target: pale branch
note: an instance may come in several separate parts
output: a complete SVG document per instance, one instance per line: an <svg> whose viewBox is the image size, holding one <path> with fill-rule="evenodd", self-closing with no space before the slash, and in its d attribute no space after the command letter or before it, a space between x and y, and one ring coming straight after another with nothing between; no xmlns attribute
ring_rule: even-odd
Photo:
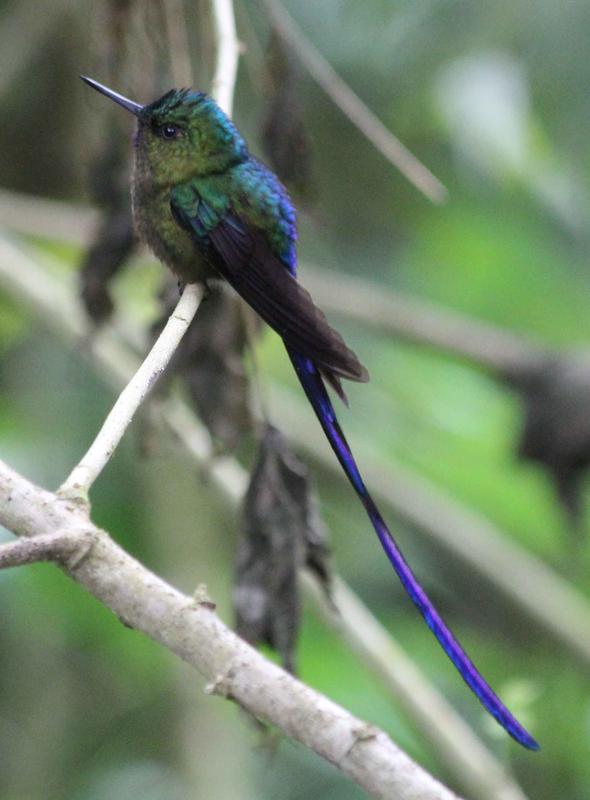
<svg viewBox="0 0 590 800"><path fill-rule="evenodd" d="M302 63L314 79L330 98L386 159L391 163L418 189L433 202L440 203L447 199L448 193L442 182L403 145L345 82L312 43L278 0L263 0L275 28L296 53Z"/></svg>
<svg viewBox="0 0 590 800"><path fill-rule="evenodd" d="M92 545L95 538L92 532L85 528L79 529L65 529L49 533L37 535L30 538L22 538L0 545L0 569L25 565L45 561L53 561L59 564L68 564L81 559Z"/></svg>
<svg viewBox="0 0 590 800"><path fill-rule="evenodd" d="M519 797L520 788L506 776L503 782L495 783L502 767L489 751L481 759L479 755L484 746L470 729L462 736L460 722L455 723L453 736L446 737L447 748L439 748L438 740L444 737L446 720L459 719L456 713L440 694L432 709L445 708L444 714L432 713L430 726L425 724L424 709L428 708L431 696L437 691L430 685L426 695L422 695L420 682L407 679L408 671L398 669L398 660L384 661L381 650L376 649L376 638L365 642L363 650L367 664L373 668L389 690L399 685L399 697L410 719L421 728L425 740L435 747L458 782L472 791L474 800L507 800ZM82 340L85 334L84 317L70 286L60 270L61 278L54 277L49 269L40 267L22 246L18 247L4 237L0 237L0 281L8 292L43 319L48 326L70 343ZM232 457L217 458L209 435L185 403L173 396L163 401L151 401L152 419L173 435L198 465L206 468L210 483L235 507L242 502L248 483L248 477L242 466ZM130 349L140 337L125 331L127 343L110 329L104 329L94 340L92 352L93 361L117 392L122 388L138 366L138 358ZM347 616L342 615L338 631L350 642L358 636ZM478 795L474 788L477 774L488 788ZM460 766L467 753L471 765L467 771ZM348 589L348 610L356 596ZM358 613L368 613L357 597ZM505 785L512 786L512 794L502 795ZM317 591L313 600L318 602ZM353 612L351 621L358 616Z"/></svg>
<svg viewBox="0 0 590 800"><path fill-rule="evenodd" d="M186 332L199 306L203 293L202 288L194 284L186 287L180 300L159 337L146 357L132 378L122 391L89 449L67 478L60 488L60 494L87 499L89 489L110 459L137 411L173 356L180 341Z"/></svg>
<svg viewBox="0 0 590 800"><path fill-rule="evenodd" d="M354 717L344 709L300 682L266 659L232 632L214 613L213 604L207 599L187 597L152 573L125 552L105 533L91 523L82 506L35 486L0 461L0 522L19 536L48 538L72 530L85 531L93 541L81 557L63 564L65 572L117 615L125 624L142 632L177 655L200 672L209 683L207 691L233 700L256 718L277 726L287 735L311 749L331 763L372 796L389 800L451 800L457 797L416 764L381 731Z"/></svg>
<svg viewBox="0 0 590 800"><path fill-rule="evenodd" d="M336 276L325 270L305 265L303 270L305 284L320 307L324 310L354 321L375 332L422 345L433 347L492 371L501 377L526 378L536 373L546 362L551 352L521 335L479 321L377 285L340 273Z"/></svg>
<svg viewBox="0 0 590 800"><path fill-rule="evenodd" d="M86 245L99 222L99 213L98 209L22 193L0 188L0 225L20 234L45 238L73 245Z"/></svg>
<svg viewBox="0 0 590 800"><path fill-rule="evenodd" d="M449 499L429 482L398 464L393 467L389 458L387 466L370 463L363 470L369 490L393 509L395 514L413 527L425 533L504 595L518 610L587 667L590 663L590 605L583 595L547 565L506 536L489 520ZM283 419L289 421L289 429L297 431L297 441L303 450L314 457L329 471L339 475L340 471L325 443L314 434L315 426L304 404L297 399L293 392L275 387L271 395L270 407L280 409Z"/></svg>
<svg viewBox="0 0 590 800"><path fill-rule="evenodd" d="M217 52L216 65L212 83L212 95L225 113L231 116L232 112L234 91L240 46L236 33L234 13L232 0L213 0L211 7L217 44Z"/></svg>

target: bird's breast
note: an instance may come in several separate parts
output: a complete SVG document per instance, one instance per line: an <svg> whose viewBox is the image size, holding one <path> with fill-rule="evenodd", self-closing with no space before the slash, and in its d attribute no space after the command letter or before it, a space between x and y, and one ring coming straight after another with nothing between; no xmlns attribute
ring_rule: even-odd
<svg viewBox="0 0 590 800"><path fill-rule="evenodd" d="M170 195L171 187L156 187L150 181L134 176L132 195L133 214L136 228L140 237L150 248L159 260L165 263L184 283L198 283L217 275L208 263L195 242L187 232L179 226L172 214L170 204Z"/></svg>

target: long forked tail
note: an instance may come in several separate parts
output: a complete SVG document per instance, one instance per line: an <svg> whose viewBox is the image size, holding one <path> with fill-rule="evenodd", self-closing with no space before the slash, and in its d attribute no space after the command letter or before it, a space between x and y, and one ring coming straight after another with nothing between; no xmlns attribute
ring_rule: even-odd
<svg viewBox="0 0 590 800"><path fill-rule="evenodd" d="M286 347L302 386L344 471L362 502L384 549L403 586L463 679L475 694L486 709L513 738L528 749L536 750L540 747L535 740L514 717L485 681L435 608L409 567L364 483L349 446L339 425L335 412L319 371L311 360Z"/></svg>

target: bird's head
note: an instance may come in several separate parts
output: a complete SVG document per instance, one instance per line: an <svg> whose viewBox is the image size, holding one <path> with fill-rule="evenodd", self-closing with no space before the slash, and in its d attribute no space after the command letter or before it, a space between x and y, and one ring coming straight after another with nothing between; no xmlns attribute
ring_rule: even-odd
<svg viewBox="0 0 590 800"><path fill-rule="evenodd" d="M219 173L247 158L248 154L246 143L230 120L213 99L204 93L186 89L172 90L150 104L140 105L87 77L81 77L86 83L124 108L137 117L137 127L134 141L138 168L148 173L156 184L173 186L184 182L193 177Z"/></svg>

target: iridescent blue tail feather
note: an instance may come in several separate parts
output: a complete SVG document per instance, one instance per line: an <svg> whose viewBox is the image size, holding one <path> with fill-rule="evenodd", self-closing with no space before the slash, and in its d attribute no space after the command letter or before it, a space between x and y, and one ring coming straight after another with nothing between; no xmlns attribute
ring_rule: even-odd
<svg viewBox="0 0 590 800"><path fill-rule="evenodd" d="M364 483L349 446L340 427L332 404L319 371L311 360L286 347L299 379L338 460L364 506L383 548L407 593L466 683L472 690L486 709L513 738L528 749L537 750L539 745L510 712L485 681L435 608L409 567Z"/></svg>

